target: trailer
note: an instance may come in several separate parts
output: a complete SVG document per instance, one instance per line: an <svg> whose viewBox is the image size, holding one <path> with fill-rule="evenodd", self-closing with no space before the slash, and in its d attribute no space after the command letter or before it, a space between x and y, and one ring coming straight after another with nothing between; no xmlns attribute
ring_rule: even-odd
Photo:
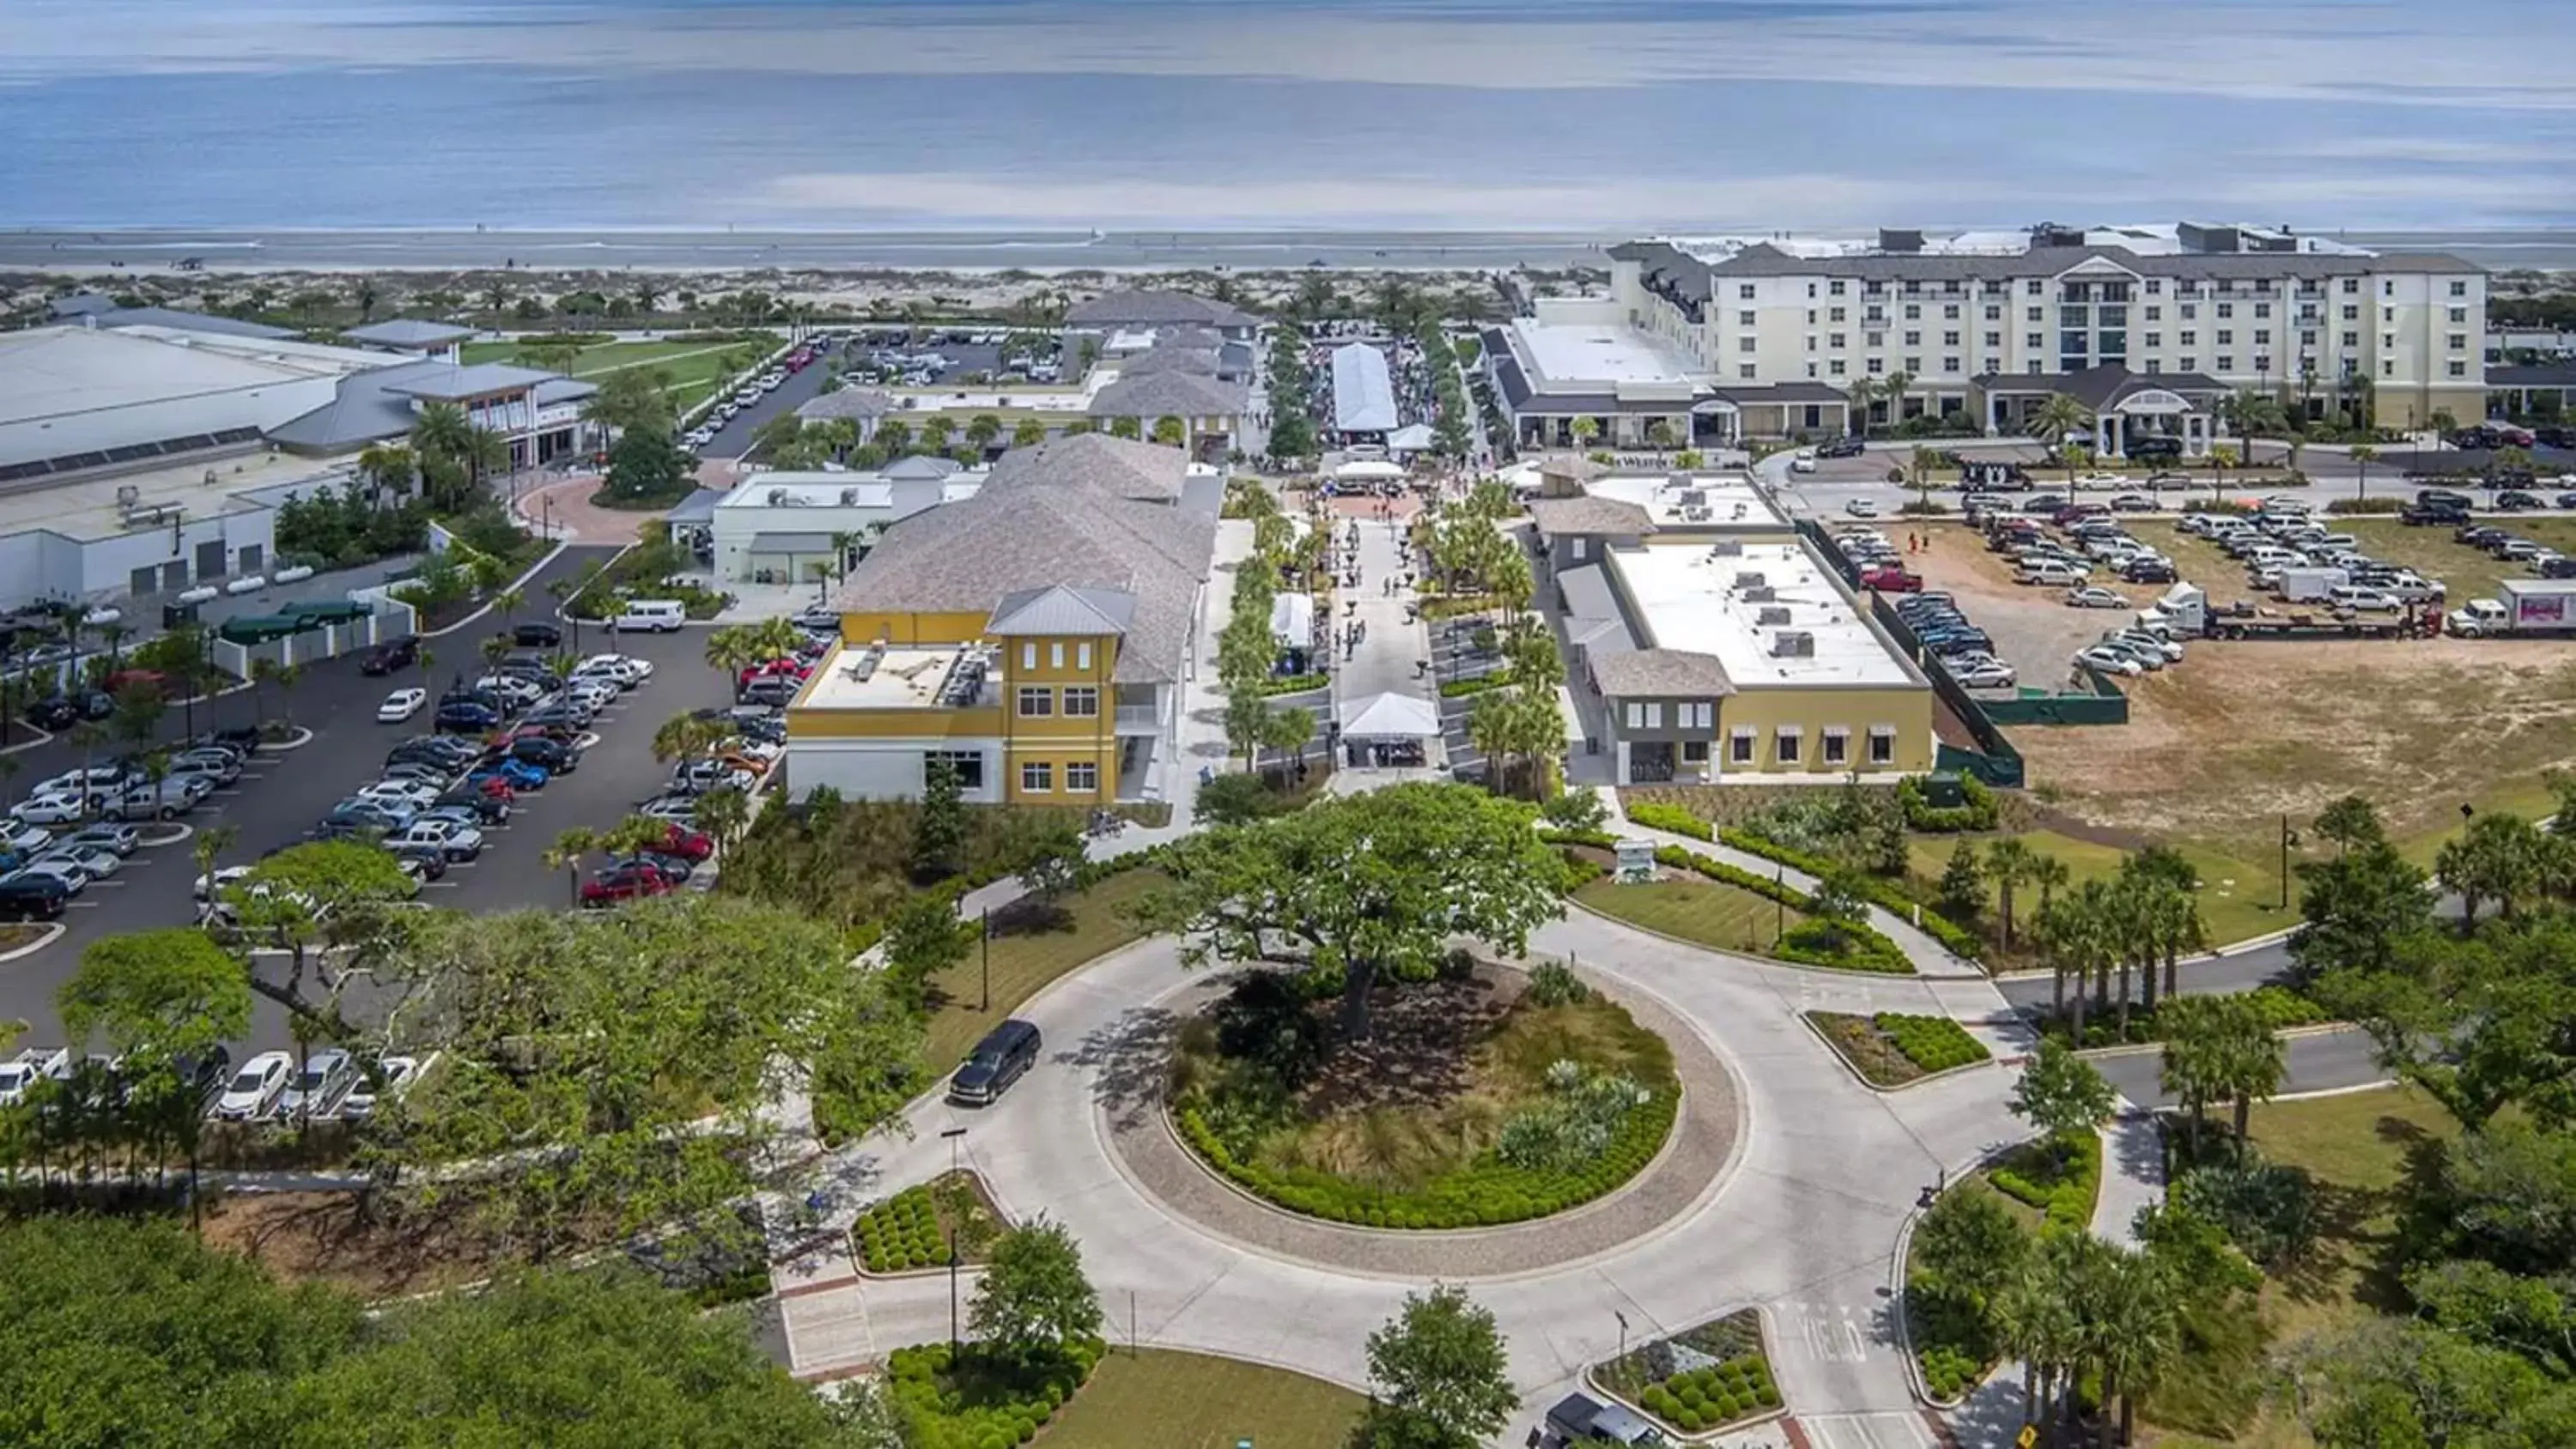
<svg viewBox="0 0 2576 1449"><path fill-rule="evenodd" d="M2208 637L2231 640L2311 638L2360 638L2393 639L2407 636L2411 632L2405 615L2362 614L2347 610L2290 611L2241 608L2214 614L2207 620Z"/></svg>

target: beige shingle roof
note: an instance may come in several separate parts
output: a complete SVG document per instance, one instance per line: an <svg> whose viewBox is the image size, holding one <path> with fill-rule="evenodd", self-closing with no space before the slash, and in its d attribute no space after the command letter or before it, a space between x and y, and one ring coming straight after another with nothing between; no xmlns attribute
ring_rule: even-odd
<svg viewBox="0 0 2576 1449"><path fill-rule="evenodd" d="M1720 660L1714 655L1679 650L1651 649L1593 655L1590 662L1594 680L1604 695L1613 698L1641 697L1708 697L1732 695L1736 691Z"/></svg>
<svg viewBox="0 0 2576 1449"><path fill-rule="evenodd" d="M1626 500L1587 495L1582 497L1533 499L1528 505L1540 533L1545 536L1585 535L1642 536L1654 534L1655 526L1647 508Z"/></svg>
<svg viewBox="0 0 2576 1449"><path fill-rule="evenodd" d="M1054 438L1034 446L1008 451L992 468L986 488L1011 488L1024 482L1085 488L1119 498L1167 503L1181 496L1190 460L1178 449L1099 432Z"/></svg>
<svg viewBox="0 0 2576 1449"><path fill-rule="evenodd" d="M1138 375L1124 374L1094 395L1086 411L1093 417L1155 419L1168 415L1186 418L1229 417L1240 414L1247 404L1248 390L1244 386L1174 371Z"/></svg>

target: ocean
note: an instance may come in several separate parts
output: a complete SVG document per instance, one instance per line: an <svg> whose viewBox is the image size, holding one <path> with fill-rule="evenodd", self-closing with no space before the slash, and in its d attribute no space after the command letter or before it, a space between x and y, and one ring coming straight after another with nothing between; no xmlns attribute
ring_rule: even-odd
<svg viewBox="0 0 2576 1449"><path fill-rule="evenodd" d="M2576 73L2510 59L2567 52L2576 9L2560 0L2158 0L1395 0L1385 3L1081 0L907 4L706 0L0 0L0 228L0 260L39 261L105 230L170 229L110 248L253 252L266 265L481 265L525 251L635 265L1082 266L1548 263L1629 234L2215 218L2456 236L2542 230L2554 238L2489 236L2501 259L2563 264L2576 203Z"/></svg>

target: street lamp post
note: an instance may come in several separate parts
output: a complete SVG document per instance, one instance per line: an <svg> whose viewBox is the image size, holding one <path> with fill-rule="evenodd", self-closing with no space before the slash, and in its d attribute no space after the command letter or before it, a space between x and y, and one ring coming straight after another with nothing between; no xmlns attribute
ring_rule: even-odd
<svg viewBox="0 0 2576 1449"><path fill-rule="evenodd" d="M985 907L982 912L981 923L981 960L982 984L979 1012L990 1012L990 946L991 934L990 907Z"/></svg>
<svg viewBox="0 0 2576 1449"><path fill-rule="evenodd" d="M947 1233L947 1247L950 1306L950 1323L949 1344L953 1361L959 1350L959 1332L958 1257L954 1224ZM957 1171L958 1144L967 1130L962 1126L945 1129L940 1135L949 1141L951 1148L951 1174Z"/></svg>

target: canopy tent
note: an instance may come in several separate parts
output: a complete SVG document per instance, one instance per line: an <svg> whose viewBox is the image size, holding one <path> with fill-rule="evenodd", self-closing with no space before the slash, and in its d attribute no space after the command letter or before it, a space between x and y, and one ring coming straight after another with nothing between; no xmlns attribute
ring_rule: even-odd
<svg viewBox="0 0 2576 1449"><path fill-rule="evenodd" d="M1284 648L1305 649L1315 647L1313 596L1302 593L1286 593L1274 596L1272 609L1271 626L1276 643Z"/></svg>
<svg viewBox="0 0 2576 1449"><path fill-rule="evenodd" d="M1332 395L1335 429L1344 433L1389 432L1399 427L1399 415L1385 356L1376 346L1353 342L1336 349L1331 355Z"/></svg>
<svg viewBox="0 0 2576 1449"><path fill-rule="evenodd" d="M1363 460L1343 463L1334 469L1335 480L1399 480L1406 476L1404 468L1396 464L1380 461Z"/></svg>
<svg viewBox="0 0 2576 1449"><path fill-rule="evenodd" d="M1416 422L1394 430L1387 436L1386 445L1391 451L1399 453L1418 453L1431 451L1437 445L1434 430L1428 425Z"/></svg>
<svg viewBox="0 0 2576 1449"><path fill-rule="evenodd" d="M1343 707L1342 732L1347 739L1358 740L1429 739L1442 734L1439 710L1431 702L1409 695L1390 692L1379 694Z"/></svg>

